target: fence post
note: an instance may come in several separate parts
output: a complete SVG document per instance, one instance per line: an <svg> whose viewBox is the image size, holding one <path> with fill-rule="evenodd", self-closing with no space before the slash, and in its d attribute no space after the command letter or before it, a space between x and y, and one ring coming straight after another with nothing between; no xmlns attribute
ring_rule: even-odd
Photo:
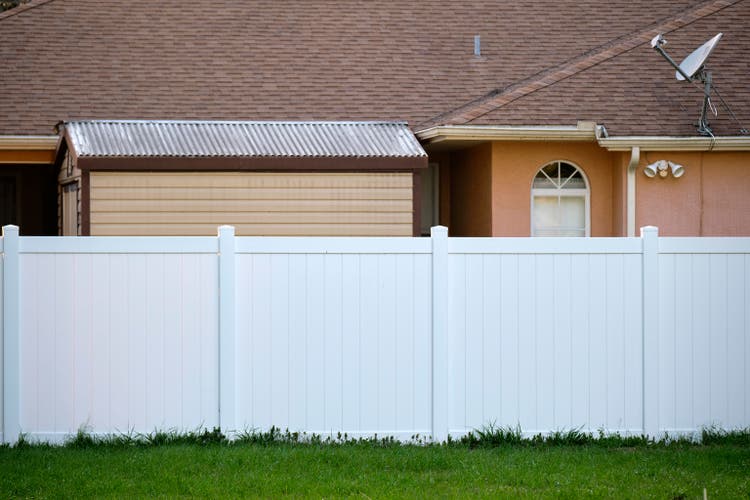
<svg viewBox="0 0 750 500"><path fill-rule="evenodd" d="M11 225L2 227L3 241L3 286L2 290L3 300L2 336L3 358L3 441L11 444L17 442L21 432L20 421L20 310L19 294L20 290L19 271L19 227Z"/></svg>
<svg viewBox="0 0 750 500"><path fill-rule="evenodd" d="M432 251L432 439L437 442L447 441L448 435L448 302L448 253L447 244L448 228L443 226L431 227Z"/></svg>
<svg viewBox="0 0 750 500"><path fill-rule="evenodd" d="M641 228L643 266L642 293L643 303L642 354L643 370L642 374L643 408L643 434L656 438L659 433L658 413L659 409L658 378L659 352L659 326L658 303L659 299L658 228L651 226Z"/></svg>
<svg viewBox="0 0 750 500"><path fill-rule="evenodd" d="M219 415L220 427L224 434L228 436L236 430L236 354L235 315L235 227L224 225L219 227L218 235L219 241L219 281L218 285L219 297Z"/></svg>

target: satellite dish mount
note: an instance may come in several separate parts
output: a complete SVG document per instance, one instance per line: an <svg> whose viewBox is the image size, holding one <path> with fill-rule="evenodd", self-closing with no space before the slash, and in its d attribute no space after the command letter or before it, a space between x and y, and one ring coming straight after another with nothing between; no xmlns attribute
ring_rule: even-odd
<svg viewBox="0 0 750 500"><path fill-rule="evenodd" d="M722 37L722 33L719 33L694 51L689 55L678 65L666 52L663 48L667 43L662 34L659 34L651 40L651 46L665 58L676 70L675 76L678 81L699 82L703 84L704 92L704 98L700 117L697 124L697 130L699 134L707 136L713 136L712 132L707 120L707 111L711 105L710 100L710 95L712 83L712 76L710 71L705 67L705 63L711 53Z"/></svg>

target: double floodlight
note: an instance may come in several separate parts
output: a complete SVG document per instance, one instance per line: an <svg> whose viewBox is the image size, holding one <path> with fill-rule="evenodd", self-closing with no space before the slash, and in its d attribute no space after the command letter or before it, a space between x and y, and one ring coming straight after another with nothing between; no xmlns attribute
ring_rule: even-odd
<svg viewBox="0 0 750 500"><path fill-rule="evenodd" d="M652 178L656 177L657 175L662 178L666 178L671 170L673 177L678 178L684 175L684 168L683 166L667 160L660 160L648 165L644 169L644 173L647 177Z"/></svg>

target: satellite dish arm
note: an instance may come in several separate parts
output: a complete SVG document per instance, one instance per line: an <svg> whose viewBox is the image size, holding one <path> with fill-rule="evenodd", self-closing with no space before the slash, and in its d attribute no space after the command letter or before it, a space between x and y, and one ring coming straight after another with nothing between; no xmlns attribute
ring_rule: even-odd
<svg viewBox="0 0 750 500"><path fill-rule="evenodd" d="M659 35L652 42L652 47L664 57L676 70L688 82L692 81L692 78L685 73L680 67L664 50L661 46L667 42Z"/></svg>

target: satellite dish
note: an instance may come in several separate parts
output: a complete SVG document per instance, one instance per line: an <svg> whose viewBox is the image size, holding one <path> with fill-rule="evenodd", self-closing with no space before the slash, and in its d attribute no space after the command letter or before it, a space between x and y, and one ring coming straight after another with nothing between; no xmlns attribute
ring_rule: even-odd
<svg viewBox="0 0 750 500"><path fill-rule="evenodd" d="M706 61L721 38L723 34L719 33L694 51L689 55L678 65L666 52L662 47L668 43L661 34L657 34L650 42L652 48L661 54L676 70L675 75L678 81L682 81L693 82L698 81L702 83L704 88L704 98L702 107L700 117L697 123L697 130L700 135L713 136L711 129L707 120L707 110L711 108L710 96L712 84L712 79L711 72L705 68Z"/></svg>
<svg viewBox="0 0 750 500"><path fill-rule="evenodd" d="M677 80L684 81L686 78L682 75L686 75L690 81L701 69L719 41L722 38L723 34L719 33L695 50L682 61L679 66L680 71L677 71L675 75Z"/></svg>

